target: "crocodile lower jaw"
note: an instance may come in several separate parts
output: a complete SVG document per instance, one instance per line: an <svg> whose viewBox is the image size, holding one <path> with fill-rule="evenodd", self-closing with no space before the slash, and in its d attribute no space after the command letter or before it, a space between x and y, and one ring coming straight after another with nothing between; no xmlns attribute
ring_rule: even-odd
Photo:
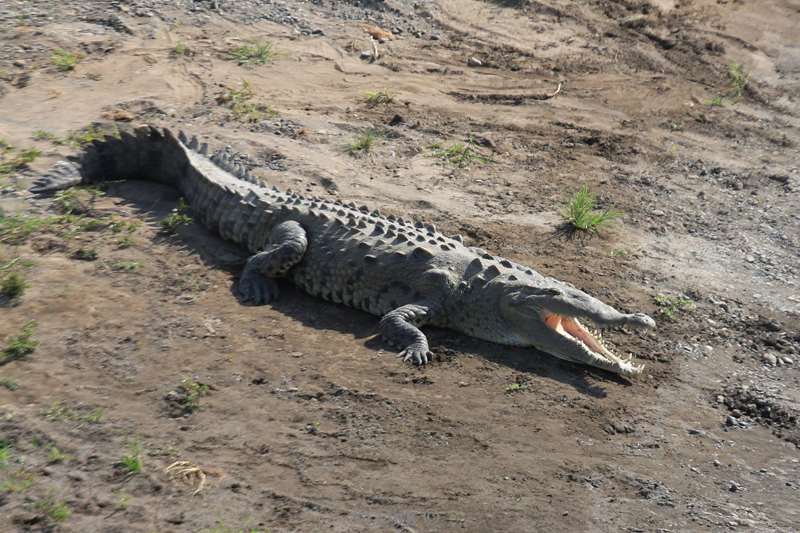
<svg viewBox="0 0 800 533"><path fill-rule="evenodd" d="M633 365L631 358L624 358L616 354L604 344L600 330L591 330L581 324L577 318L544 311L542 311L545 324L552 330L572 343L576 344L598 360L605 361L617 371L629 375L640 374L644 366Z"/></svg>

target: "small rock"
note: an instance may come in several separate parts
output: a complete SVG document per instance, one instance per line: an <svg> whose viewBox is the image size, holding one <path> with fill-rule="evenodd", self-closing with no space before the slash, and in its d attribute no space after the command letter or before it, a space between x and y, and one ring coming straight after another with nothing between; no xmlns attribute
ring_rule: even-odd
<svg viewBox="0 0 800 533"><path fill-rule="evenodd" d="M18 60L13 61L13 65L20 68L24 68L26 65L25 61L21 60L18 59Z"/></svg>
<svg viewBox="0 0 800 533"><path fill-rule="evenodd" d="M360 52L360 59L364 60L368 60L373 58L373 54L372 51L364 51Z"/></svg>
<svg viewBox="0 0 800 533"><path fill-rule="evenodd" d="M721 462L719 460L715 459L713 462L713 464L715 467L719 467L721 466Z"/></svg>
<svg viewBox="0 0 800 533"><path fill-rule="evenodd" d="M731 492L736 492L740 490L741 490L741 486L737 483L735 481L731 481L728 490Z"/></svg>
<svg viewBox="0 0 800 533"><path fill-rule="evenodd" d="M716 399L717 403L723 404L725 401L725 396L721 395L717 395Z"/></svg>
<svg viewBox="0 0 800 533"><path fill-rule="evenodd" d="M777 358L774 354L768 353L766 353L762 355L762 361L766 364L770 365L771 366L775 366L777 363Z"/></svg>
<svg viewBox="0 0 800 533"><path fill-rule="evenodd" d="M690 428L687 430L689 435L703 435L705 434L704 431L698 429L692 428Z"/></svg>
<svg viewBox="0 0 800 533"><path fill-rule="evenodd" d="M726 418L725 422L726 426L732 427L740 425L739 424L739 422L737 418L729 414Z"/></svg>
<svg viewBox="0 0 800 533"><path fill-rule="evenodd" d="M619 23L623 27L633 29L642 28L649 24L646 15L638 14L623 18Z"/></svg>
<svg viewBox="0 0 800 533"><path fill-rule="evenodd" d="M710 356L713 352L713 347L709 345L705 345L703 348L703 352L706 356Z"/></svg>
<svg viewBox="0 0 800 533"><path fill-rule="evenodd" d="M751 255L747 255L745 258L748 263L752 263L755 261L755 257Z"/></svg>
<svg viewBox="0 0 800 533"><path fill-rule="evenodd" d="M116 109L109 111L105 112L101 115L105 118L115 121L126 122L130 122L136 119L136 115L128 111L120 109Z"/></svg>
<svg viewBox="0 0 800 533"><path fill-rule="evenodd" d="M482 61L474 57L470 57L467 61L467 65L471 67L479 67L483 66L483 65Z"/></svg>
<svg viewBox="0 0 800 533"><path fill-rule="evenodd" d="M430 40L436 41L440 40L440 35L435 33L432 33L429 37Z"/></svg>
<svg viewBox="0 0 800 533"><path fill-rule="evenodd" d="M397 126L404 123L405 122L404 118L400 115L396 113L388 123L389 126Z"/></svg>
<svg viewBox="0 0 800 533"><path fill-rule="evenodd" d="M788 357L782 357L781 359L784 365L792 365L794 360Z"/></svg>

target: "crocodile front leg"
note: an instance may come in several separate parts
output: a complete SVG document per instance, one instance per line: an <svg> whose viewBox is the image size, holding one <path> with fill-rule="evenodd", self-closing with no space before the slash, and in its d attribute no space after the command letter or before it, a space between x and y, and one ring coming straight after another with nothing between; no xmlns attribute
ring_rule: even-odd
<svg viewBox="0 0 800 533"><path fill-rule="evenodd" d="M380 322L380 329L382 336L390 343L403 349L397 357L403 357L405 361L413 360L417 364L421 365L426 364L433 355L430 351L427 338L419 328L430 321L432 309L426 305L408 304L393 310L383 316Z"/></svg>
<svg viewBox="0 0 800 533"><path fill-rule="evenodd" d="M286 221L276 226L271 232L269 244L266 250L258 253L249 258L239 281L238 288L238 293L242 301L260 305L274 300L278 295L278 286L272 278L280 277L284 275L302 259L307 247L307 234L297 221Z"/></svg>

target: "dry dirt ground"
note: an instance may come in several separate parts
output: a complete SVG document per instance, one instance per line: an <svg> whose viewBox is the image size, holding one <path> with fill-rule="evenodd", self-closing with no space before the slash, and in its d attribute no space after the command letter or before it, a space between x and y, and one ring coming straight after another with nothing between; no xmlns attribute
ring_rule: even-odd
<svg viewBox="0 0 800 533"><path fill-rule="evenodd" d="M0 338L9 343L34 319L34 353L0 360L0 531L106 532L365 531L795 531L800 523L799 336L800 158L800 5L794 0L369 0L292 2L275 0L178 0L86 1L7 0L0 3L0 135L3 153L0 275L22 274L30 286L21 298L0 307ZM609 342L647 364L643 377L629 381L527 350L505 348L444 331L429 332L438 360L421 370L402 363L377 338L377 318L309 297L286 285L276 306L243 307L232 293L243 255L194 223L166 236L159 223L177 206L177 192L147 183L111 183L80 218L58 218L58 207L24 192L29 181L98 130L114 131L114 120L161 125L198 134L215 149L230 145L263 180L281 187L354 201L464 234L469 242L574 284L621 309L649 312L660 322L652 332L609 331ZM595 237L569 240L557 232L562 205L583 183L624 216ZM272 43L274 55L266 64L238 64L228 53L250 40ZM434 147L467 142L487 159L460 166L440 160ZM348 155L346 145L370 129L378 133L371 151ZM57 48L76 55L74 69L59 70L52 59ZM373 47L364 28L375 25L395 35ZM364 94L386 89L393 101L370 107ZM224 98L247 81L252 94ZM179 460L192 463L183 473L165 470ZM29 234L10 226L24 216ZM741 65L738 86L730 65Z"/></svg>

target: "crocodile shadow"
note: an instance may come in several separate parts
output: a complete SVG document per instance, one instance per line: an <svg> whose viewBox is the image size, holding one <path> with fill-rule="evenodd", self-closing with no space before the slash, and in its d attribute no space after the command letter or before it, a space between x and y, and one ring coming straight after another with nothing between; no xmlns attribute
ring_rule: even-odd
<svg viewBox="0 0 800 533"><path fill-rule="evenodd" d="M568 385L580 393L597 398L607 396L601 382L610 382L630 386L630 382L613 373L564 361L532 348L520 348L500 345L469 337L453 331L430 327L426 329L433 353L450 357L472 354L494 363L504 365L520 373L532 374ZM331 330L352 335L357 339L366 339L365 346L371 349L389 349L378 334L378 318L361 311L313 297L286 281L279 280L280 298L268 305L281 313L317 330ZM158 239L197 254L206 266L228 272L231 276L231 293L236 298L236 281L248 255L239 247L223 240L197 222L180 229L177 236L171 237L162 236ZM176 204L179 196L173 189L150 182L129 181L125 182L110 182L107 187L108 195L133 208L137 214L152 223L162 219L170 213Z"/></svg>

